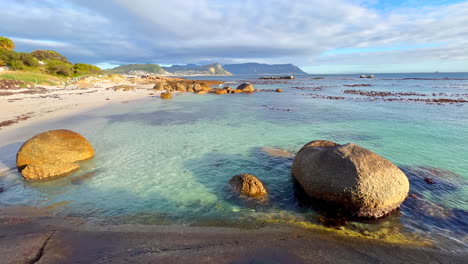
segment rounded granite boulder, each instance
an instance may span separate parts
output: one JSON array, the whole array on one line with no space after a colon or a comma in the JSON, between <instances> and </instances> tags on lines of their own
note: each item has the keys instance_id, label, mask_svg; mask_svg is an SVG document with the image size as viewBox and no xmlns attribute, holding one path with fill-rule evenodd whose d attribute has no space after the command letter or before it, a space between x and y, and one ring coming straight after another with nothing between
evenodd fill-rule
<instances>
[{"instance_id":1,"label":"rounded granite boulder","mask_svg":"<svg viewBox=\"0 0 468 264\"><path fill-rule=\"evenodd\" d=\"M374 218L379 218L400 207L401 203L406 199L409 191L409 181L405 174L396 166L386 159L367 149L351 143L342 145L329 141L317 140L306 144L295 156L292 168L292 174L309 197L334 205L343 212L352 216Z\"/></svg>"},{"instance_id":2,"label":"rounded granite boulder","mask_svg":"<svg viewBox=\"0 0 468 264\"><path fill-rule=\"evenodd\" d=\"M253 85L249 83L244 83L240 85L237 88L237 90L241 90L244 93L251 93L255 92L255 89Z\"/></svg>"},{"instance_id":3,"label":"rounded granite boulder","mask_svg":"<svg viewBox=\"0 0 468 264\"><path fill-rule=\"evenodd\" d=\"M232 177L229 183L233 189L241 195L253 198L264 198L267 196L267 192L262 183L259 179L254 176L250 174L240 174Z\"/></svg>"},{"instance_id":4,"label":"rounded granite boulder","mask_svg":"<svg viewBox=\"0 0 468 264\"><path fill-rule=\"evenodd\" d=\"M24 178L32 180L41 180L63 176L79 168L79 165L75 162L89 159L94 156L94 151L92 146L84 137L77 133L72 131L63 129L64 130L52 130L36 135L25 142L17 153L16 166L21 172Z\"/></svg>"},{"instance_id":5,"label":"rounded granite boulder","mask_svg":"<svg viewBox=\"0 0 468 264\"><path fill-rule=\"evenodd\" d=\"M172 94L169 92L164 92L160 94L160 98L163 99L172 99Z\"/></svg>"}]
</instances>

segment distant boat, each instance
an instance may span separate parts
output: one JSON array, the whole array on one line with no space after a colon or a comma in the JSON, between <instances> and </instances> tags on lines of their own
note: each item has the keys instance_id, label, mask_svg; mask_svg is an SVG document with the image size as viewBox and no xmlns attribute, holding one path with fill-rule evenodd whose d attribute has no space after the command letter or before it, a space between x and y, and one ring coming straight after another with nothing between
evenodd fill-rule
<instances>
[{"instance_id":1,"label":"distant boat","mask_svg":"<svg viewBox=\"0 0 468 264\"><path fill-rule=\"evenodd\" d=\"M439 71L435 71L434 73L439 73Z\"/></svg>"}]
</instances>

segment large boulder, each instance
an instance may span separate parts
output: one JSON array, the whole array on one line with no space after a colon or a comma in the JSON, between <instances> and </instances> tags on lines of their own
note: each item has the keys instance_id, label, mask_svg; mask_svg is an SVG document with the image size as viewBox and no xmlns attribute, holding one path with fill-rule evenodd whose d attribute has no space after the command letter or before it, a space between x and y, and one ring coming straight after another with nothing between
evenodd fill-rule
<instances>
[{"instance_id":1,"label":"large boulder","mask_svg":"<svg viewBox=\"0 0 468 264\"><path fill-rule=\"evenodd\" d=\"M264 198L267 196L267 192L262 183L259 179L254 176L250 174L240 174L232 177L229 183L233 189L241 195L253 198Z\"/></svg>"},{"instance_id":2,"label":"large boulder","mask_svg":"<svg viewBox=\"0 0 468 264\"><path fill-rule=\"evenodd\" d=\"M68 130L52 130L37 135L26 141L22 146L17 154L16 165L21 172L24 178L31 180L42 180L64 176L79 168L79 165L75 162L89 159L94 156L94 151L90 143L78 133Z\"/></svg>"},{"instance_id":3,"label":"large boulder","mask_svg":"<svg viewBox=\"0 0 468 264\"><path fill-rule=\"evenodd\" d=\"M236 88L244 93L251 93L255 92L255 89L253 85L249 83L244 83L240 85Z\"/></svg>"},{"instance_id":4,"label":"large boulder","mask_svg":"<svg viewBox=\"0 0 468 264\"><path fill-rule=\"evenodd\" d=\"M409 187L409 182L405 174L397 167L389 161L373 152L357 145L351 143L342 145L329 141L316 140L307 144L296 154L292 168L292 175L296 179L307 195L314 199L324 201L328 204L333 204L343 212L352 216L376 218L381 217L398 208L408 195Z\"/></svg>"}]
</instances>

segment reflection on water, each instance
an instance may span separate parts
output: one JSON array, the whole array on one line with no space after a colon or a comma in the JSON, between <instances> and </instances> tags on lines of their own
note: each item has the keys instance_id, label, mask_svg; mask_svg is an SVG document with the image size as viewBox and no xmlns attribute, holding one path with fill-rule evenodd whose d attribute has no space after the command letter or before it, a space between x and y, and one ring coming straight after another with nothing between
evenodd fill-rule
<instances>
[{"instance_id":1,"label":"reflection on water","mask_svg":"<svg viewBox=\"0 0 468 264\"><path fill-rule=\"evenodd\" d=\"M347 76L314 79L307 77L280 83L256 84L257 88L271 89L282 88L284 93L258 93L250 95L197 96L185 95L177 96L171 101L162 101L156 98L104 107L78 116L49 122L1 136L0 142L6 142L0 149L2 168L0 205L22 205L47 206L60 203L53 211L58 215L83 216L103 219L109 223L180 224L254 228L275 223L297 224L303 227L317 226L378 239L417 235L434 240L438 247L453 250L466 250L468 194L467 136L468 132L468 105L429 105L421 103L316 99L304 94L311 92L290 87L326 87L312 92L325 96L357 96L344 94L345 86L367 82L372 86L360 86L360 90L431 93L465 93L468 81L462 80L403 80L404 76L397 75L385 80L362 80ZM370 149L387 158L402 168L410 179L412 196L407 199L400 210L381 220L362 221L329 214L317 207L302 203L290 175L291 158L272 157L262 151L262 147L276 147L295 153L303 144L316 139L332 140L341 143L354 142ZM95 159L82 163L79 171L70 177L42 183L29 183L24 181L14 167L16 152L24 140L39 132L56 128L72 129L86 136L96 149ZM269 193L269 199L263 203L240 199L227 188L228 179L239 173L253 173L263 182ZM431 178L436 184L428 184L424 178ZM226 77L225 80L236 81L236 77Z\"/></svg>"}]
</instances>

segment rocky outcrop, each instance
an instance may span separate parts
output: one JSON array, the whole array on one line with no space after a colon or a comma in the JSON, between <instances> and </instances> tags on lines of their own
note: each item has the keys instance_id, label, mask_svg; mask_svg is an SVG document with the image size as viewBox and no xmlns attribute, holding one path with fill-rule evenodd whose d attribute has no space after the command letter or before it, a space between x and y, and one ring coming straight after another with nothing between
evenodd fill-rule
<instances>
[{"instance_id":1,"label":"rocky outcrop","mask_svg":"<svg viewBox=\"0 0 468 264\"><path fill-rule=\"evenodd\" d=\"M279 88L274 91L279 93L282 92L284 92L282 91L284 90Z\"/></svg>"},{"instance_id":2,"label":"rocky outcrop","mask_svg":"<svg viewBox=\"0 0 468 264\"><path fill-rule=\"evenodd\" d=\"M289 76L282 76L266 77L262 77L258 79L269 80L279 80L283 79L288 80L293 80L294 78L295 77L291 75Z\"/></svg>"},{"instance_id":3,"label":"rocky outcrop","mask_svg":"<svg viewBox=\"0 0 468 264\"><path fill-rule=\"evenodd\" d=\"M409 183L405 174L397 167L389 161L369 150L351 143L342 145L329 141L316 140L307 144L297 153L292 166L292 174L309 197L334 205L343 212L353 216L379 218L398 208L408 195Z\"/></svg>"},{"instance_id":4,"label":"rocky outcrop","mask_svg":"<svg viewBox=\"0 0 468 264\"><path fill-rule=\"evenodd\" d=\"M94 150L88 141L78 133L68 130L52 130L37 135L26 141L22 146L17 155L16 163L17 167L21 172L24 178L31 180L45 180L65 176L80 167L76 162L92 158L94 155Z\"/></svg>"},{"instance_id":5,"label":"rocky outcrop","mask_svg":"<svg viewBox=\"0 0 468 264\"><path fill-rule=\"evenodd\" d=\"M244 93L251 93L255 92L255 89L253 85L249 83L244 83L240 85L237 88L237 90L241 90Z\"/></svg>"},{"instance_id":6,"label":"rocky outcrop","mask_svg":"<svg viewBox=\"0 0 468 264\"><path fill-rule=\"evenodd\" d=\"M229 182L230 186L238 193L243 196L254 198L264 198L267 196L267 192L262 183L259 179L254 176L250 174L241 174L233 176Z\"/></svg>"}]
</instances>

